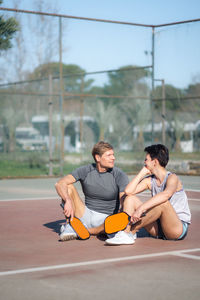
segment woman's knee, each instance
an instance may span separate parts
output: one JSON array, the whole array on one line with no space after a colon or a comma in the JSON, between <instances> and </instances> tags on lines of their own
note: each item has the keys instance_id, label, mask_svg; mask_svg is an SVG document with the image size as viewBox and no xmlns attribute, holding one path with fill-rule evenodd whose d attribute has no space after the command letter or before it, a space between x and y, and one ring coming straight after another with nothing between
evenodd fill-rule
<instances>
[{"instance_id":1,"label":"woman's knee","mask_svg":"<svg viewBox=\"0 0 200 300\"><path fill-rule=\"evenodd\" d=\"M135 209L137 207L143 203L141 201L137 196L133 195L129 195L128 197L127 195L124 201L124 206L127 207L131 207Z\"/></svg>"},{"instance_id":2,"label":"woman's knee","mask_svg":"<svg viewBox=\"0 0 200 300\"><path fill-rule=\"evenodd\" d=\"M170 200L169 202L168 200L160 204L161 209L164 210L171 208Z\"/></svg>"}]
</instances>

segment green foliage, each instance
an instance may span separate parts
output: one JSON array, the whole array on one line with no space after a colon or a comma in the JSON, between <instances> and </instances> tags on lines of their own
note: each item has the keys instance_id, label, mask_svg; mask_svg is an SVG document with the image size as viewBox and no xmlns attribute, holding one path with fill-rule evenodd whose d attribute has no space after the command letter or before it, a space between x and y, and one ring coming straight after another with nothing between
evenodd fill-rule
<instances>
[{"instance_id":1,"label":"green foliage","mask_svg":"<svg viewBox=\"0 0 200 300\"><path fill-rule=\"evenodd\" d=\"M179 99L184 96L184 94L183 90L177 88L171 85L166 84L165 87L165 94L166 104L166 108L170 110L180 110L182 106L182 101ZM162 105L162 88L161 86L157 86L154 91L154 99L158 99L155 102L155 109L160 109Z\"/></svg>"},{"instance_id":2,"label":"green foliage","mask_svg":"<svg viewBox=\"0 0 200 300\"><path fill-rule=\"evenodd\" d=\"M87 90L91 85L93 81L94 80L85 80L84 78L85 70L78 66L78 65L73 64L65 65L67 64L62 64L62 71L63 75L64 87L65 91L70 92L68 93L76 92L80 93L82 86L82 77L84 80L84 90ZM60 72L60 64L57 62L50 62L52 63L43 64L37 67L34 71L34 72L29 75L29 79L33 79L48 78L49 74L51 74L53 78L58 78L59 80Z\"/></svg>"},{"instance_id":3,"label":"green foliage","mask_svg":"<svg viewBox=\"0 0 200 300\"><path fill-rule=\"evenodd\" d=\"M48 176L47 154L40 157L39 153L24 153L24 161L22 157L11 156L9 157L2 154L0 156L0 178L9 177L25 177L44 176ZM116 166L120 167L124 172L131 173L135 173L139 171L143 163L145 153L142 150L137 152L116 152ZM74 158L80 158L76 163L65 162L63 168L63 173L66 175L72 172L76 168L84 164L92 162L91 154L89 153L87 156L87 161L81 161L80 154L70 154L72 162ZM170 152L170 161L182 161L186 160L195 161L199 161L199 152L194 153L190 153ZM53 176L60 176L60 172L59 161L53 166Z\"/></svg>"},{"instance_id":4,"label":"green foliage","mask_svg":"<svg viewBox=\"0 0 200 300\"><path fill-rule=\"evenodd\" d=\"M30 168L30 162L24 162L13 160L5 160L0 159L0 177L23 177L47 175L48 170L47 169L45 166L38 168L39 167L34 167Z\"/></svg>"},{"instance_id":5,"label":"green foliage","mask_svg":"<svg viewBox=\"0 0 200 300\"><path fill-rule=\"evenodd\" d=\"M46 171L45 164L45 159L41 157L39 153L35 152L32 153L31 152L27 159L27 162L30 169L38 169L36 168L43 170L45 169Z\"/></svg>"},{"instance_id":6,"label":"green foliage","mask_svg":"<svg viewBox=\"0 0 200 300\"><path fill-rule=\"evenodd\" d=\"M188 98L187 102L183 105L186 107L186 111L191 112L191 109L197 113L199 113L200 114L199 96L200 94L200 83L196 83L188 86L188 87L185 91L185 93Z\"/></svg>"},{"instance_id":7,"label":"green foliage","mask_svg":"<svg viewBox=\"0 0 200 300\"><path fill-rule=\"evenodd\" d=\"M126 66L119 68L119 70L108 74L109 80L109 84L105 86L105 94L116 95L123 95L128 96L133 90L133 89L137 83L138 84L140 79L145 77L149 75L149 71L141 68L141 69L136 66L134 66L128 65L130 66Z\"/></svg>"},{"instance_id":8,"label":"green foliage","mask_svg":"<svg viewBox=\"0 0 200 300\"><path fill-rule=\"evenodd\" d=\"M19 30L19 25L15 18L12 17L8 19L7 20L2 17L4 16L0 16L0 51L5 50L6 50L12 47L11 40L16 32L17 31ZM0 1L0 5L2 2L3 1Z\"/></svg>"}]
</instances>

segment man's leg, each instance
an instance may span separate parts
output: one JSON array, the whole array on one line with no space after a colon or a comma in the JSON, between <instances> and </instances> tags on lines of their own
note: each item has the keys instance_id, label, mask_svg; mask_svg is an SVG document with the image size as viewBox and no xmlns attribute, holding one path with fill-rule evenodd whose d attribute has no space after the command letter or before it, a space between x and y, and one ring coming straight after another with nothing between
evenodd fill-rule
<instances>
[{"instance_id":1,"label":"man's leg","mask_svg":"<svg viewBox=\"0 0 200 300\"><path fill-rule=\"evenodd\" d=\"M80 218L84 215L85 209L85 205L81 198L80 197L77 190L73 184L69 185L68 186L68 191L70 198L71 198L73 207L75 214L76 217Z\"/></svg>"},{"instance_id":2,"label":"man's leg","mask_svg":"<svg viewBox=\"0 0 200 300\"><path fill-rule=\"evenodd\" d=\"M85 214L85 210L86 208L84 203L80 197L77 190L73 184L70 185L68 185L68 191L69 195L72 200L72 202L73 208L75 212L75 216L80 219L84 216L84 219L84 224L89 228L87 228L91 235L96 235L104 231L104 222L98 226L93 227L88 227L90 225L88 223L90 221L86 219L90 217L87 214L87 212L85 216L83 215Z\"/></svg>"},{"instance_id":3,"label":"man's leg","mask_svg":"<svg viewBox=\"0 0 200 300\"><path fill-rule=\"evenodd\" d=\"M85 205L79 195L76 189L73 184L69 185L68 186L68 192L70 197L72 201L72 204L75 214L76 217L80 218L84 215L85 209ZM65 241L66 241L78 238L77 237L77 235L73 229L70 225L71 224L66 223L66 225L62 225L60 230L61 232L60 236L60 240Z\"/></svg>"}]
</instances>

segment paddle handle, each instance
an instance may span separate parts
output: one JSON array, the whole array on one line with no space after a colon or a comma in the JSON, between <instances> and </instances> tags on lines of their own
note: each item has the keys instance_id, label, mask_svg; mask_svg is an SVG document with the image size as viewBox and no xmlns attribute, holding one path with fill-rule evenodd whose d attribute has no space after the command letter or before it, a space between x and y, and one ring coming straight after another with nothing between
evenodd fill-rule
<instances>
[{"instance_id":1,"label":"paddle handle","mask_svg":"<svg viewBox=\"0 0 200 300\"><path fill-rule=\"evenodd\" d=\"M60 203L61 208L64 209L64 204L62 203Z\"/></svg>"},{"instance_id":2,"label":"paddle handle","mask_svg":"<svg viewBox=\"0 0 200 300\"><path fill-rule=\"evenodd\" d=\"M131 218L131 217L132 216L128 215L128 220L130 224ZM141 217L147 216L146 215L146 213L142 213ZM135 224L134 222L133 224Z\"/></svg>"},{"instance_id":3,"label":"paddle handle","mask_svg":"<svg viewBox=\"0 0 200 300\"><path fill-rule=\"evenodd\" d=\"M64 210L64 201L62 199L62 203L60 203L61 208ZM66 219L69 224L70 222L70 217L65 216Z\"/></svg>"}]
</instances>

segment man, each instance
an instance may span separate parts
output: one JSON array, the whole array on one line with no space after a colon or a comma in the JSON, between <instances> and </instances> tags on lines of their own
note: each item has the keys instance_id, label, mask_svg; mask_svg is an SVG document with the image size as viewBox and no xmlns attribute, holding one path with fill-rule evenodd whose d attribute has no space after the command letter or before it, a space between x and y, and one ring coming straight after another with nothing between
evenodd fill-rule
<instances>
[{"instance_id":1,"label":"man","mask_svg":"<svg viewBox=\"0 0 200 300\"><path fill-rule=\"evenodd\" d=\"M141 170L125 188L125 193L127 196L124 202L124 211L128 213L131 217L132 226L128 225L125 231L120 231L112 238L106 240L106 243L111 245L128 244L133 244L133 243L128 234L130 230L134 234L140 229L144 227L151 236L164 239L173 240L179 240L185 238L188 230L188 226L191 221L191 215L186 194L183 189L182 184L178 177L174 174L169 172L165 168L169 160L169 156L167 147L161 144L157 144L145 148L146 156L144 166ZM152 197L143 203L135 195L142 192L147 189L151 190L151 195ZM142 213L146 213L146 216L142 217Z\"/></svg>"},{"instance_id":2,"label":"man","mask_svg":"<svg viewBox=\"0 0 200 300\"><path fill-rule=\"evenodd\" d=\"M62 199L64 203L64 215L73 219L74 215L79 218L88 229L91 234L96 235L104 230L104 220L109 215L118 212L121 199L124 194L124 190L128 183L128 176L118 168L114 166L115 159L113 147L108 143L100 141L93 148L92 153L95 163L83 166L75 170L70 174L64 177L57 182L55 186L58 194ZM70 225L68 224L61 228L60 239L63 241L73 239L75 239L77 236ZM78 181L80 181L85 198L83 202L73 184Z\"/></svg>"}]
</instances>

